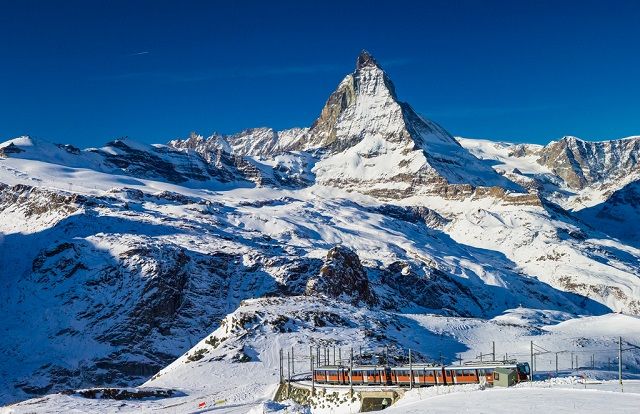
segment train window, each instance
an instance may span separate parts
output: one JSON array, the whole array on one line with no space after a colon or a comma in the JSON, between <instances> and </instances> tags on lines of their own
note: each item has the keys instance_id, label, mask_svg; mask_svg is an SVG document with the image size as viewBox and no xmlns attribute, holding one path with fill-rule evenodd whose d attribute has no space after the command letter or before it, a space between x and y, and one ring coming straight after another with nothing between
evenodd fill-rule
<instances>
[{"instance_id":1,"label":"train window","mask_svg":"<svg viewBox=\"0 0 640 414\"><path fill-rule=\"evenodd\" d=\"M499 373L494 371L494 380L499 380Z\"/></svg>"},{"instance_id":2,"label":"train window","mask_svg":"<svg viewBox=\"0 0 640 414\"><path fill-rule=\"evenodd\" d=\"M458 376L462 376L463 374L463 370L456 370L455 373Z\"/></svg>"}]
</instances>

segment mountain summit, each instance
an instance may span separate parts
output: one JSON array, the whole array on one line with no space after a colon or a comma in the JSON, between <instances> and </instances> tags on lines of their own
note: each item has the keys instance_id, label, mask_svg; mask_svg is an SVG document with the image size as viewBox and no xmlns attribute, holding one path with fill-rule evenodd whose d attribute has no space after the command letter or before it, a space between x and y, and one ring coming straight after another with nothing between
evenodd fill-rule
<instances>
[{"instance_id":1,"label":"mountain summit","mask_svg":"<svg viewBox=\"0 0 640 414\"><path fill-rule=\"evenodd\" d=\"M439 125L420 116L410 105L399 100L393 82L369 52L363 50L356 59L355 70L344 78L327 100L318 117L310 128L294 129L279 132L266 128L250 129L224 138L237 156L271 157L299 151L312 153L315 159L310 167L317 183L346 189L389 199L421 194L472 194L476 187L500 187L504 190L522 191L517 185L499 175L487 164L482 162L460 145L452 135ZM182 149L194 149L202 153L215 149L220 136L214 136L211 144L201 140L195 146L186 141L172 141L170 145Z\"/></svg>"},{"instance_id":2,"label":"mountain summit","mask_svg":"<svg viewBox=\"0 0 640 414\"><path fill-rule=\"evenodd\" d=\"M382 68L368 52L364 51L357 58L355 71L344 78L328 99L318 118L310 128L304 144L296 149L323 148L329 155L316 164L316 173L319 182L341 187L356 188L362 192L388 197L406 196L411 194L440 192L444 186L459 184L475 186L501 186L508 189L517 188L468 152L441 126L418 115L409 104L399 101L393 83Z\"/></svg>"},{"instance_id":3,"label":"mountain summit","mask_svg":"<svg viewBox=\"0 0 640 414\"><path fill-rule=\"evenodd\" d=\"M356 64L356 69L360 69L366 66L378 66L377 62L369 52L365 50L362 50L357 59Z\"/></svg>"}]
</instances>

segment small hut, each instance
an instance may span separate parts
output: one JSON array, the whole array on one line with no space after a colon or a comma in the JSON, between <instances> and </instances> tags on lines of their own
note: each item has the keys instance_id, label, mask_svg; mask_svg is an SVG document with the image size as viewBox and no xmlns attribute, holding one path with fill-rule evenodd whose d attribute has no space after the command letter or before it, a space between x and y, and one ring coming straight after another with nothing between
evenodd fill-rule
<instances>
[{"instance_id":1,"label":"small hut","mask_svg":"<svg viewBox=\"0 0 640 414\"><path fill-rule=\"evenodd\" d=\"M496 367L494 371L494 378L493 385L495 386L508 387L517 384L517 372L515 368L501 367Z\"/></svg>"}]
</instances>

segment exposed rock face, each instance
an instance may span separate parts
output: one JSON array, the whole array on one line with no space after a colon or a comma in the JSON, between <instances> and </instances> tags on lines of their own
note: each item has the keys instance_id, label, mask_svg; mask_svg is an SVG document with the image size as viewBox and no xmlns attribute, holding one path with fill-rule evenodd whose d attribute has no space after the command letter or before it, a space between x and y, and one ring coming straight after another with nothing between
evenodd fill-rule
<instances>
[{"instance_id":1,"label":"exposed rock face","mask_svg":"<svg viewBox=\"0 0 640 414\"><path fill-rule=\"evenodd\" d=\"M13 143L10 143L10 144L4 147L0 148L0 157L7 157L11 154L17 154L25 151L21 149Z\"/></svg>"},{"instance_id":2,"label":"exposed rock face","mask_svg":"<svg viewBox=\"0 0 640 414\"><path fill-rule=\"evenodd\" d=\"M428 208L420 206L411 206L403 207L390 204L386 204L374 210L375 211L393 218L415 223L423 223L429 227L434 228L443 228L449 221L443 217L438 213Z\"/></svg>"},{"instance_id":3,"label":"exposed rock face","mask_svg":"<svg viewBox=\"0 0 640 414\"><path fill-rule=\"evenodd\" d=\"M539 163L546 166L565 181L570 188L579 190L594 184L617 179L626 175L640 172L640 137L634 137L618 140L598 142L587 142L575 137L565 137L558 141L548 144L540 153Z\"/></svg>"},{"instance_id":4,"label":"exposed rock face","mask_svg":"<svg viewBox=\"0 0 640 414\"><path fill-rule=\"evenodd\" d=\"M306 295L325 295L331 298L344 299L355 304L362 302L370 305L376 303L376 298L369 286L369 281L365 270L361 263L357 254L352 250L343 246L337 246L328 251L325 262L318 275L309 279L306 289Z\"/></svg>"},{"instance_id":5,"label":"exposed rock face","mask_svg":"<svg viewBox=\"0 0 640 414\"><path fill-rule=\"evenodd\" d=\"M634 181L613 193L608 200L603 203L590 208L584 209L578 212L578 216L591 226L596 228L609 235L640 247L640 227L638 224L640 221L640 181Z\"/></svg>"}]
</instances>

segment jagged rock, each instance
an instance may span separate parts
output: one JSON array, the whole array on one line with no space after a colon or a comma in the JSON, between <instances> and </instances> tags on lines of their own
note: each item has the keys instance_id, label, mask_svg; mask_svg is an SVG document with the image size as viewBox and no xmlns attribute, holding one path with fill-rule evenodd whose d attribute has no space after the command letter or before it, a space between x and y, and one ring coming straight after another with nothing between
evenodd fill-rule
<instances>
[{"instance_id":1,"label":"jagged rock","mask_svg":"<svg viewBox=\"0 0 640 414\"><path fill-rule=\"evenodd\" d=\"M310 295L325 295L332 298L337 298L344 299L353 303L363 302L370 305L376 303L376 298L374 294L370 289L369 282L366 272L356 252L344 246L336 246L328 251L325 262L317 276L311 278L307 283L305 294Z\"/></svg>"},{"instance_id":2,"label":"jagged rock","mask_svg":"<svg viewBox=\"0 0 640 414\"><path fill-rule=\"evenodd\" d=\"M540 151L538 162L548 167L566 182L569 187L575 189L582 189L589 185L607 180L615 180L626 175L640 171L640 137L631 137L626 139L598 142L588 142L575 137L565 137L560 140L549 144Z\"/></svg>"},{"instance_id":3,"label":"jagged rock","mask_svg":"<svg viewBox=\"0 0 640 414\"><path fill-rule=\"evenodd\" d=\"M1 148L0 149L0 157L8 157L10 153L11 154L17 154L23 152L24 152L24 150L20 148L13 143L10 143L10 144Z\"/></svg>"},{"instance_id":4,"label":"jagged rock","mask_svg":"<svg viewBox=\"0 0 640 414\"><path fill-rule=\"evenodd\" d=\"M383 205L373 210L390 217L414 223L422 222L429 227L436 228L443 228L449 221L433 210L422 206L399 206L388 204Z\"/></svg>"}]
</instances>

